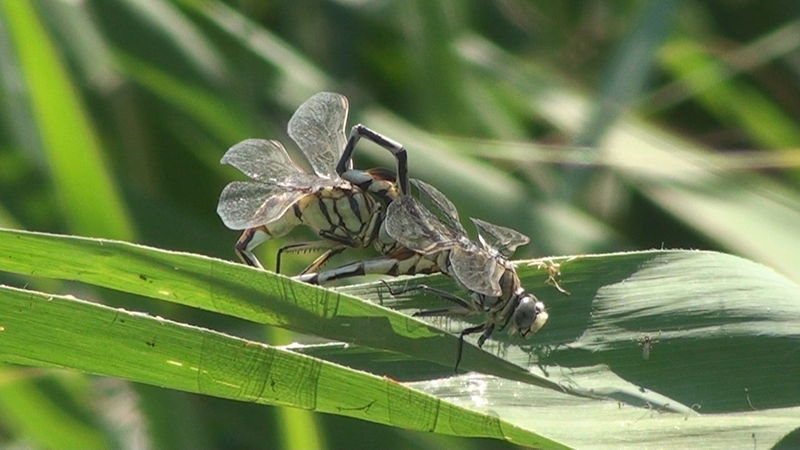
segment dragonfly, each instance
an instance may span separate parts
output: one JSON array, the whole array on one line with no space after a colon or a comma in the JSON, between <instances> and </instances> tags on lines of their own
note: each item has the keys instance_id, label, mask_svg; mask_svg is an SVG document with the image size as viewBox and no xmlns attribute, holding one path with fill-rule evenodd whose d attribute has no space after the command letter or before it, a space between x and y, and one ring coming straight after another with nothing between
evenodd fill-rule
<instances>
[{"instance_id":1,"label":"dragonfly","mask_svg":"<svg viewBox=\"0 0 800 450\"><path fill-rule=\"evenodd\" d=\"M244 230L235 247L237 255L248 265L264 269L252 251L270 238L286 235L298 225L308 225L323 239L318 241L289 244L278 250L276 271L280 271L280 257L283 251L327 250L300 273L299 279L314 283L368 273L381 273L393 275L443 272L456 278L471 294L471 302L446 292L422 286L415 287L454 301L464 309L488 314L490 319L482 325L464 330L459 339L459 361L464 335L483 331L479 346L491 335L497 323L503 328L513 319L512 330L526 337L543 326L548 317L544 307L532 294L525 294L506 253L527 242L528 238L515 231L474 219L476 224L488 238L479 237L480 247L468 239L452 203L435 188L415 179L415 185L431 199L450 224L445 226L408 194L408 169L406 152L402 145L360 124L352 128L349 137L345 139L348 105L346 97L333 93L318 93L301 105L289 121L288 132L310 164L314 173L306 173L293 162L280 141L248 138L227 150L221 162L236 167L253 181L233 181L223 190L217 210L225 225L234 230ZM352 156L357 142L363 137L390 151L396 159L396 174L386 169L353 170ZM346 265L325 272L317 272L331 257L349 247L365 247L373 244L383 256ZM456 246L437 241L450 233ZM476 282L486 275L492 280L487 288ZM484 266L490 273L481 273L478 267L468 268L476 263ZM421 231L429 236L429 243L415 235ZM430 315L444 311L428 311L416 315ZM393 204L398 210L396 217L392 212ZM407 220L416 214L418 222Z\"/></svg>"},{"instance_id":2,"label":"dragonfly","mask_svg":"<svg viewBox=\"0 0 800 450\"><path fill-rule=\"evenodd\" d=\"M224 224L232 230L244 230L234 247L238 256L245 264L264 269L252 251L269 239L286 235L297 226L306 225L318 234L321 240L288 244L277 251L276 272L280 271L281 253L320 250L325 252L300 273L318 270L332 257L348 247L363 248L374 242L383 220L386 205L408 190L407 157L402 145L360 124L353 126L347 138L345 130L349 108L347 98L337 93L321 92L312 96L295 111L288 124L288 133L312 167L313 174L302 170L289 156L283 145L277 140L247 139L231 147L221 159L221 163L232 165L252 180L231 182L222 190L217 211ZM354 170L352 161L354 149L362 137L390 151L396 159L396 173L386 169Z\"/></svg>"},{"instance_id":3,"label":"dragonfly","mask_svg":"<svg viewBox=\"0 0 800 450\"><path fill-rule=\"evenodd\" d=\"M379 240L395 243L384 256L355 262L321 272L303 274L297 278L312 283L319 283L368 273L398 275L441 272L453 278L470 295L468 300L448 292L425 285L417 285L399 290L388 289L393 296L412 291L422 291L455 303L455 308L444 308L417 312L414 316L431 316L463 313L470 314L485 314L486 320L482 323L460 331L455 369L460 363L465 335L480 333L477 343L480 348L496 329L508 329L509 334L518 334L527 339L544 326L549 316L544 304L533 294L525 290L510 258L518 247L529 243L529 238L520 232L474 218L470 218L478 231L478 242L471 240L461 223L455 205L434 186L412 178L411 183L437 212L438 217L412 195L401 195L389 204L379 231Z\"/></svg>"}]
</instances>

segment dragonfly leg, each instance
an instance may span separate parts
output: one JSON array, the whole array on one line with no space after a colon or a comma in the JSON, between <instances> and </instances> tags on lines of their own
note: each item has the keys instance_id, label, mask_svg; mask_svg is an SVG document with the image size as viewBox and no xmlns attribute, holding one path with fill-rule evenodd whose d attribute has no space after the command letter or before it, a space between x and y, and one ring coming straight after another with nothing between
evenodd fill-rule
<instances>
[{"instance_id":1,"label":"dragonfly leg","mask_svg":"<svg viewBox=\"0 0 800 450\"><path fill-rule=\"evenodd\" d=\"M449 292L423 284L408 286L394 290L386 281L381 280L391 295L395 296L410 292L420 291L455 303L467 310L472 310L469 302ZM414 316L421 315L435 315L430 313L430 311L420 311L414 314Z\"/></svg>"},{"instance_id":2,"label":"dragonfly leg","mask_svg":"<svg viewBox=\"0 0 800 450\"><path fill-rule=\"evenodd\" d=\"M514 316L514 312L517 308L520 302L519 297L515 297L512 301L508 302L505 308L504 308L498 313L498 317L501 317L505 316L505 319L502 324L499 328L501 331L505 329L513 317Z\"/></svg>"},{"instance_id":3,"label":"dragonfly leg","mask_svg":"<svg viewBox=\"0 0 800 450\"><path fill-rule=\"evenodd\" d=\"M263 267L253 253L253 250L259 245L269 239L269 235L263 230L259 228L251 228L245 230L235 244L235 251L238 257L247 265L263 269Z\"/></svg>"},{"instance_id":4,"label":"dragonfly leg","mask_svg":"<svg viewBox=\"0 0 800 450\"><path fill-rule=\"evenodd\" d=\"M486 340L490 337L493 332L495 327L495 323L489 323L485 325L485 328L481 336L479 337L478 342L478 347L482 347Z\"/></svg>"},{"instance_id":5,"label":"dragonfly leg","mask_svg":"<svg viewBox=\"0 0 800 450\"><path fill-rule=\"evenodd\" d=\"M293 253L305 252L317 250L326 250L326 252L316 259L307 267L300 274L311 271L315 271L324 264L332 257L344 250L345 247L334 242L328 241L309 241L305 242L293 243L285 245L277 251L275 268L276 273L280 273L281 265L281 259L284 252Z\"/></svg>"},{"instance_id":6,"label":"dragonfly leg","mask_svg":"<svg viewBox=\"0 0 800 450\"><path fill-rule=\"evenodd\" d=\"M386 149L393 154L397 162L397 179L401 194L408 194L408 180L407 153L403 146L397 142L378 133L361 124L357 124L351 130L347 144L337 165L336 171L340 175L352 168L352 155L356 145L360 138L365 138Z\"/></svg>"},{"instance_id":7,"label":"dragonfly leg","mask_svg":"<svg viewBox=\"0 0 800 450\"><path fill-rule=\"evenodd\" d=\"M464 339L467 335L476 333L481 332L485 330L487 326L486 324L482 324L467 328L461 331L459 335L459 341L457 351L457 356L454 371L457 372L459 367L462 356ZM480 342L479 346L482 344Z\"/></svg>"},{"instance_id":8,"label":"dragonfly leg","mask_svg":"<svg viewBox=\"0 0 800 450\"><path fill-rule=\"evenodd\" d=\"M344 251L347 248L343 246L338 246L328 250L315 260L307 267L300 272L301 275L304 274L317 271L321 267L332 257Z\"/></svg>"},{"instance_id":9,"label":"dragonfly leg","mask_svg":"<svg viewBox=\"0 0 800 450\"><path fill-rule=\"evenodd\" d=\"M452 308L438 308L434 309L430 309L418 311L412 314L413 317L432 317L445 316L452 315L457 312Z\"/></svg>"}]
</instances>

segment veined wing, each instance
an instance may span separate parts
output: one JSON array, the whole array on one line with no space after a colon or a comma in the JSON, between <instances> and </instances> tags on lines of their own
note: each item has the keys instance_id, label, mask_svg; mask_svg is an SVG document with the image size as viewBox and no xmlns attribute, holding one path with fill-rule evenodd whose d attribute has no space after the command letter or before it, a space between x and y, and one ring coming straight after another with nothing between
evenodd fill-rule
<instances>
[{"instance_id":1,"label":"veined wing","mask_svg":"<svg viewBox=\"0 0 800 450\"><path fill-rule=\"evenodd\" d=\"M413 197L405 195L389 204L384 223L385 230L390 236L403 246L423 254L429 254L456 246L460 244L459 235L440 222L436 217Z\"/></svg>"},{"instance_id":2,"label":"veined wing","mask_svg":"<svg viewBox=\"0 0 800 450\"><path fill-rule=\"evenodd\" d=\"M456 232L461 234L466 235L466 231L461 224L457 210L452 202L440 191L431 185L417 179L410 179L411 184L418 188L420 193L424 195L433 205L437 211L441 212L446 226L448 226Z\"/></svg>"},{"instance_id":3,"label":"veined wing","mask_svg":"<svg viewBox=\"0 0 800 450\"><path fill-rule=\"evenodd\" d=\"M300 106L295 112L288 124L288 133L308 159L316 174L321 177L338 178L335 169L346 144L345 128L348 112L348 101L344 96L334 93L322 92L314 95Z\"/></svg>"},{"instance_id":4,"label":"veined wing","mask_svg":"<svg viewBox=\"0 0 800 450\"><path fill-rule=\"evenodd\" d=\"M502 255L509 258L515 251L517 247L527 244L530 240L527 236L515 230L486 222L475 218L470 218L478 230L479 238L481 242L490 247L495 249Z\"/></svg>"},{"instance_id":5,"label":"veined wing","mask_svg":"<svg viewBox=\"0 0 800 450\"><path fill-rule=\"evenodd\" d=\"M236 181L227 185L221 195L217 210L218 214L229 229L240 230L268 224L281 217L291 206L309 192L300 189L288 190L282 186L249 181Z\"/></svg>"},{"instance_id":6,"label":"veined wing","mask_svg":"<svg viewBox=\"0 0 800 450\"><path fill-rule=\"evenodd\" d=\"M468 289L489 296L496 297L501 294L501 288L499 284L499 279L503 271L493 256L474 243L466 240L466 232L460 222L457 210L452 202L442 193L430 184L415 179L411 181L442 215L446 225L450 230L452 235L461 237L458 245L451 248L449 259L455 276L461 284Z\"/></svg>"},{"instance_id":7,"label":"veined wing","mask_svg":"<svg viewBox=\"0 0 800 450\"><path fill-rule=\"evenodd\" d=\"M451 250L449 258L454 275L461 284L469 290L493 297L501 295L499 280L504 270L493 256L474 243L468 240L459 220L456 208L442 193L432 186L419 180L410 181L430 200L437 210L441 212L448 223L442 223L437 217L414 198L407 195L391 203L388 208L385 223L387 233L402 245L422 253L427 254L447 249Z\"/></svg>"},{"instance_id":8,"label":"veined wing","mask_svg":"<svg viewBox=\"0 0 800 450\"><path fill-rule=\"evenodd\" d=\"M276 140L253 139L247 139L236 144L227 151L221 160L221 164L230 164L254 180L273 183L285 179L302 172L290 158L282 144Z\"/></svg>"},{"instance_id":9,"label":"veined wing","mask_svg":"<svg viewBox=\"0 0 800 450\"><path fill-rule=\"evenodd\" d=\"M494 257L473 243L468 246L459 246L452 249L449 258L453 271L454 276L468 289L492 297L499 297L502 291L499 282L504 270Z\"/></svg>"}]
</instances>

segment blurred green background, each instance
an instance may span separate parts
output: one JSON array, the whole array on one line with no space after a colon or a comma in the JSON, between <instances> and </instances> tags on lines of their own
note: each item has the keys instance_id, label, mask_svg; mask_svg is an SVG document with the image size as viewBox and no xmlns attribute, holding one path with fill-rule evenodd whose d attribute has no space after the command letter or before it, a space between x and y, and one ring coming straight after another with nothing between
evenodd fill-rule
<instances>
[{"instance_id":1,"label":"blurred green background","mask_svg":"<svg viewBox=\"0 0 800 450\"><path fill-rule=\"evenodd\" d=\"M544 2L500 0L494 2L357 0L281 2L184 0L0 0L0 226L117 239L231 259L237 234L224 228L214 210L223 185L242 176L217 162L228 147L247 137L277 138L292 147L284 128L294 109L313 93L330 89L350 97L351 125L360 122L406 145L412 174L438 186L455 202L464 217L473 216L521 230L533 239L517 256L534 257L662 247L717 249L763 263L800 282L800 3L793 1L692 1ZM462 440L397 430L342 418L232 402L66 372L3 366L0 370L0 446L35 447L331 448L381 446L388 448L505 446L491 441ZM84 286L0 274L0 282L78 296L274 343L288 343L293 336L206 313ZM355 154L359 168L392 164L385 151L365 142ZM271 254L282 241L262 248L263 263L272 268ZM291 256L288 273L301 267L309 255ZM290 239L309 237L299 230Z\"/></svg>"}]
</instances>

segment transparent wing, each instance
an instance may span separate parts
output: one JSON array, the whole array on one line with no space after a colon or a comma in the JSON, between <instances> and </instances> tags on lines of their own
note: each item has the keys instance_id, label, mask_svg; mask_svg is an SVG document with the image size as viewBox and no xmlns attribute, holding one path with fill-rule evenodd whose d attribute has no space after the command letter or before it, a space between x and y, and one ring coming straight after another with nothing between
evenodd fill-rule
<instances>
[{"instance_id":1,"label":"transparent wing","mask_svg":"<svg viewBox=\"0 0 800 450\"><path fill-rule=\"evenodd\" d=\"M461 224L457 210L452 202L440 191L431 185L417 179L410 179L411 184L418 188L420 193L431 202L437 212L441 212L444 223L455 231L466 236L466 231Z\"/></svg>"},{"instance_id":2,"label":"transparent wing","mask_svg":"<svg viewBox=\"0 0 800 450\"><path fill-rule=\"evenodd\" d=\"M273 184L285 191L296 190L301 190L307 193L312 193L327 187L335 187L348 184L340 179L321 178L314 174L310 174L302 172L287 176L287 177L269 184Z\"/></svg>"},{"instance_id":3,"label":"transparent wing","mask_svg":"<svg viewBox=\"0 0 800 450\"><path fill-rule=\"evenodd\" d=\"M410 196L402 196L401 198L390 203L387 210L384 226L387 234L403 246L423 254L429 254L459 245L459 236L443 224L428 210L414 198Z\"/></svg>"},{"instance_id":4,"label":"transparent wing","mask_svg":"<svg viewBox=\"0 0 800 450\"><path fill-rule=\"evenodd\" d=\"M478 230L479 238L490 247L495 249L501 254L506 257L511 257L515 251L519 246L527 244L530 240L527 236L515 230L486 222L475 218L470 218Z\"/></svg>"},{"instance_id":5,"label":"transparent wing","mask_svg":"<svg viewBox=\"0 0 800 450\"><path fill-rule=\"evenodd\" d=\"M499 282L499 278L502 274L497 262L492 256L473 244L468 247L456 247L452 249L449 258L454 274L458 281L468 289L492 297L498 297L501 293L501 288Z\"/></svg>"},{"instance_id":6,"label":"transparent wing","mask_svg":"<svg viewBox=\"0 0 800 450\"><path fill-rule=\"evenodd\" d=\"M248 139L238 143L230 148L221 159L221 163L232 165L249 177L256 180L266 182L273 182L287 178L295 174L302 173L290 158L282 144L276 140Z\"/></svg>"},{"instance_id":7,"label":"transparent wing","mask_svg":"<svg viewBox=\"0 0 800 450\"><path fill-rule=\"evenodd\" d=\"M268 224L281 217L289 207L308 193L301 190L287 190L281 186L248 181L236 181L227 185L221 195L217 210L218 214L227 227L234 230L240 230Z\"/></svg>"},{"instance_id":8,"label":"transparent wing","mask_svg":"<svg viewBox=\"0 0 800 450\"><path fill-rule=\"evenodd\" d=\"M308 159L316 174L321 177L338 178L335 169L346 144L345 128L348 111L348 101L344 96L334 93L322 92L314 95L300 106L295 112L288 124L288 134L297 144Z\"/></svg>"}]
</instances>

